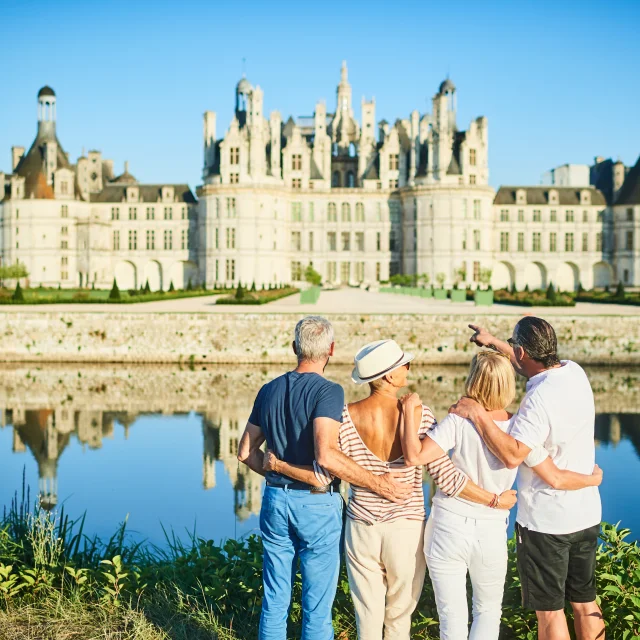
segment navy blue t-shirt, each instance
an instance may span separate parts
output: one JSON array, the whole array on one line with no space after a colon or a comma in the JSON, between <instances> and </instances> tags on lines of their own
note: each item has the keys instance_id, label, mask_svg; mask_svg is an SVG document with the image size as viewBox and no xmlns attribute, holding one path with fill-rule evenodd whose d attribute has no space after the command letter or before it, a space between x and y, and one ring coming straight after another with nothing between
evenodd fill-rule
<instances>
[{"instance_id":1,"label":"navy blue t-shirt","mask_svg":"<svg viewBox=\"0 0 640 640\"><path fill-rule=\"evenodd\" d=\"M344 392L341 386L326 379L315 373L300 373L293 371L285 374L264 385L260 390L256 398L249 422L261 428L266 438L267 445L279 459L292 464L311 465L315 457L313 423L314 418L326 417L341 422L344 403ZM296 482L285 476L272 472L267 472L266 477L270 483L284 486Z\"/></svg>"}]
</instances>

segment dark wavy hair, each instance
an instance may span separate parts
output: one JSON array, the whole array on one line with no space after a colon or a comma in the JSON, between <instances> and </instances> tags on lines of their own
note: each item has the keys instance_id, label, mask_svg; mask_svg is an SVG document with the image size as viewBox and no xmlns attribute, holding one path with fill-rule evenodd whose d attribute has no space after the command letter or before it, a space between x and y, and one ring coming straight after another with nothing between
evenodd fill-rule
<instances>
[{"instance_id":1,"label":"dark wavy hair","mask_svg":"<svg viewBox=\"0 0 640 640\"><path fill-rule=\"evenodd\" d=\"M554 329L548 322L540 318L534 317L525 317L517 323L515 330L515 342L524 349L530 358L541 363L546 368L558 365L560 362L557 352L557 337Z\"/></svg>"}]
</instances>

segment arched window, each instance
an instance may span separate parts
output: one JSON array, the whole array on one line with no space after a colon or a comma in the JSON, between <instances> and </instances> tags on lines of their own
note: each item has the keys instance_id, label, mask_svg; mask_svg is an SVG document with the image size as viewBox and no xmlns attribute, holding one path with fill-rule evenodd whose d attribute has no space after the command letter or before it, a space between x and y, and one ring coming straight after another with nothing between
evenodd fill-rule
<instances>
[{"instance_id":1,"label":"arched window","mask_svg":"<svg viewBox=\"0 0 640 640\"><path fill-rule=\"evenodd\" d=\"M354 173L350 170L347 174L347 182L346 186L349 188L354 188L355 186L355 182Z\"/></svg>"},{"instance_id":2,"label":"arched window","mask_svg":"<svg viewBox=\"0 0 640 640\"><path fill-rule=\"evenodd\" d=\"M356 147L354 143L352 141L349 145L348 153L349 157L355 157L356 155Z\"/></svg>"},{"instance_id":3,"label":"arched window","mask_svg":"<svg viewBox=\"0 0 640 640\"><path fill-rule=\"evenodd\" d=\"M355 221L358 222L364 222L364 207L363 203L359 202L355 204Z\"/></svg>"},{"instance_id":4,"label":"arched window","mask_svg":"<svg viewBox=\"0 0 640 640\"><path fill-rule=\"evenodd\" d=\"M342 203L341 208L341 218L342 222L351 222L351 213L350 204L348 203Z\"/></svg>"},{"instance_id":5,"label":"arched window","mask_svg":"<svg viewBox=\"0 0 640 640\"><path fill-rule=\"evenodd\" d=\"M340 187L341 185L340 172L338 171L334 171L332 177L332 187Z\"/></svg>"},{"instance_id":6,"label":"arched window","mask_svg":"<svg viewBox=\"0 0 640 640\"><path fill-rule=\"evenodd\" d=\"M328 203L327 216L329 222L337 222L337 211L336 204L332 202Z\"/></svg>"}]
</instances>

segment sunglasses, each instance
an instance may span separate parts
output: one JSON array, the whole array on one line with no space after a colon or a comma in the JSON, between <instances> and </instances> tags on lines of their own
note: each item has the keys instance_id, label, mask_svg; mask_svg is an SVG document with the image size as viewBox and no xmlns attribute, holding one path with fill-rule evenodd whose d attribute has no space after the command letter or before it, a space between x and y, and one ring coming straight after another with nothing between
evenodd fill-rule
<instances>
[{"instance_id":1,"label":"sunglasses","mask_svg":"<svg viewBox=\"0 0 640 640\"><path fill-rule=\"evenodd\" d=\"M507 341L508 344L513 348L514 348L521 345L512 338L508 338Z\"/></svg>"},{"instance_id":2,"label":"sunglasses","mask_svg":"<svg viewBox=\"0 0 640 640\"><path fill-rule=\"evenodd\" d=\"M409 371L411 366L411 364L412 363L408 362L403 366L406 367L407 371Z\"/></svg>"}]
</instances>

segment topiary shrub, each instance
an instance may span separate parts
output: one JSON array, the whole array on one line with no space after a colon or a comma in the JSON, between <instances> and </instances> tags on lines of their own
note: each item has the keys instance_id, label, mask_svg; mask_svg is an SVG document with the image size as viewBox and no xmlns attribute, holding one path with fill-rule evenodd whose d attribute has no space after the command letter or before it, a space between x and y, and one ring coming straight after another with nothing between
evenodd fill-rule
<instances>
[{"instance_id":1,"label":"topiary shrub","mask_svg":"<svg viewBox=\"0 0 640 640\"><path fill-rule=\"evenodd\" d=\"M192 291L193 288L191 278L189 278L188 281L186 289L188 291Z\"/></svg>"},{"instance_id":2,"label":"topiary shrub","mask_svg":"<svg viewBox=\"0 0 640 640\"><path fill-rule=\"evenodd\" d=\"M556 290L555 290L552 282L550 282L546 291L546 299L552 302L556 300Z\"/></svg>"},{"instance_id":3,"label":"topiary shrub","mask_svg":"<svg viewBox=\"0 0 640 640\"><path fill-rule=\"evenodd\" d=\"M147 278L143 291L146 295L147 294L151 293L151 291L148 279Z\"/></svg>"},{"instance_id":4,"label":"topiary shrub","mask_svg":"<svg viewBox=\"0 0 640 640\"><path fill-rule=\"evenodd\" d=\"M245 296L245 291L243 288L241 283L239 282L236 290L235 297L236 300L242 300Z\"/></svg>"},{"instance_id":5,"label":"topiary shrub","mask_svg":"<svg viewBox=\"0 0 640 640\"><path fill-rule=\"evenodd\" d=\"M615 293L615 297L622 298L626 297L625 296L625 291L623 283L620 280L617 285Z\"/></svg>"},{"instance_id":6,"label":"topiary shrub","mask_svg":"<svg viewBox=\"0 0 640 640\"><path fill-rule=\"evenodd\" d=\"M108 300L117 301L121 300L120 291L118 287L116 279L114 277L112 288L110 292Z\"/></svg>"},{"instance_id":7,"label":"topiary shrub","mask_svg":"<svg viewBox=\"0 0 640 640\"><path fill-rule=\"evenodd\" d=\"M18 280L15 291L14 292L12 296L12 300L16 302L24 302L24 296L19 280Z\"/></svg>"},{"instance_id":8,"label":"topiary shrub","mask_svg":"<svg viewBox=\"0 0 640 640\"><path fill-rule=\"evenodd\" d=\"M170 281L169 292L174 292L175 290L174 285L172 281Z\"/></svg>"}]
</instances>

